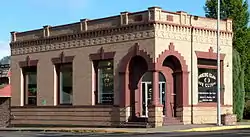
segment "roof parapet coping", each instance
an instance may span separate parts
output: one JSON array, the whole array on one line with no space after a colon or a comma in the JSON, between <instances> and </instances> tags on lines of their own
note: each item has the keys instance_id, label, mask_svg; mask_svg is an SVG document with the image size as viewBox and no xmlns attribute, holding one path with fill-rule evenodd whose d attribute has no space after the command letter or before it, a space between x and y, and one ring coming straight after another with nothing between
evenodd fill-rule
<instances>
[{"instance_id":1,"label":"roof parapet coping","mask_svg":"<svg viewBox=\"0 0 250 137\"><path fill-rule=\"evenodd\" d=\"M19 32L13 31L9 33L11 33L11 41L14 42L16 41L16 34Z\"/></svg>"},{"instance_id":2,"label":"roof parapet coping","mask_svg":"<svg viewBox=\"0 0 250 137\"><path fill-rule=\"evenodd\" d=\"M149 7L148 10L148 21L160 21L161 20L161 16L162 8L160 7L155 6L153 7Z\"/></svg>"},{"instance_id":3,"label":"roof parapet coping","mask_svg":"<svg viewBox=\"0 0 250 137\"><path fill-rule=\"evenodd\" d=\"M148 10L157 9L163 9L159 6L151 6L153 7L149 7Z\"/></svg>"},{"instance_id":4,"label":"roof parapet coping","mask_svg":"<svg viewBox=\"0 0 250 137\"><path fill-rule=\"evenodd\" d=\"M120 15L113 16L104 18L90 20L89 18L80 19L80 22L73 23L71 24L61 25L63 27L45 25L42 29L38 29L21 32L14 32L16 31L11 32L11 42L22 41L43 38L43 37L58 36L64 34L70 34L78 32L83 32L103 28L103 29L111 27L118 27L124 25L135 24L145 22L145 23L150 22L158 21L159 22L172 23L178 25L183 25L187 26L192 25L195 27L198 27L206 29L216 29L212 26L206 25L206 21L211 21L216 24L216 19L207 18L199 16L191 15L184 11L169 12L164 10L161 7L155 6L151 7L148 7L148 10L141 11L135 12L130 12L126 11L120 12ZM232 19L226 19L221 21L222 25L221 29L224 31L232 32ZM135 15L139 15L142 16L142 20L139 21L135 19ZM58 27L59 29L54 30L53 27ZM196 22L190 23L190 19ZM71 25L73 24L77 25Z\"/></svg>"},{"instance_id":5,"label":"roof parapet coping","mask_svg":"<svg viewBox=\"0 0 250 137\"><path fill-rule=\"evenodd\" d=\"M85 18L83 19L81 19L80 22L80 31L87 31L88 30L88 26L87 22L91 19Z\"/></svg>"},{"instance_id":6,"label":"roof parapet coping","mask_svg":"<svg viewBox=\"0 0 250 137\"><path fill-rule=\"evenodd\" d=\"M119 13L122 15L125 14L129 14L131 12L125 11Z\"/></svg>"},{"instance_id":7,"label":"roof parapet coping","mask_svg":"<svg viewBox=\"0 0 250 137\"><path fill-rule=\"evenodd\" d=\"M50 27L53 27L49 25L45 25L44 27L43 25L43 36L45 37L49 37L50 35Z\"/></svg>"},{"instance_id":8,"label":"roof parapet coping","mask_svg":"<svg viewBox=\"0 0 250 137\"><path fill-rule=\"evenodd\" d=\"M123 25L128 25L128 16L129 12L127 11L123 11L125 12L120 12L120 24Z\"/></svg>"}]
</instances>

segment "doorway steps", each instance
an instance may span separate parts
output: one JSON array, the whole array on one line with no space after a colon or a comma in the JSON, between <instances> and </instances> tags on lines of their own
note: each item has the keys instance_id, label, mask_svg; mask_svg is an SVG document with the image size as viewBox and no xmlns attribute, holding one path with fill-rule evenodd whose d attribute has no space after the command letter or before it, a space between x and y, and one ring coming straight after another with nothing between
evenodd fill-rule
<instances>
[{"instance_id":1,"label":"doorway steps","mask_svg":"<svg viewBox=\"0 0 250 137\"><path fill-rule=\"evenodd\" d=\"M177 118L173 117L169 118L171 117L164 117L163 120L163 124L164 126L173 125L183 125L183 122L180 122L182 121Z\"/></svg>"}]
</instances>

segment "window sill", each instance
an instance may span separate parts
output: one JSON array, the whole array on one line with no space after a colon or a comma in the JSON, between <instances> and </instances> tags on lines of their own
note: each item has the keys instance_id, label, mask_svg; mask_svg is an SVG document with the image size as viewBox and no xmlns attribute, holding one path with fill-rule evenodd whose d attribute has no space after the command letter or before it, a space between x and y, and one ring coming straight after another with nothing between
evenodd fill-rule
<instances>
[{"instance_id":1,"label":"window sill","mask_svg":"<svg viewBox=\"0 0 250 137\"><path fill-rule=\"evenodd\" d=\"M102 103L98 103L98 104L93 105L96 106L114 106L114 104L107 104L103 103L102 105Z\"/></svg>"},{"instance_id":2,"label":"window sill","mask_svg":"<svg viewBox=\"0 0 250 137\"><path fill-rule=\"evenodd\" d=\"M59 104L56 106L73 106L73 104Z\"/></svg>"}]
</instances>

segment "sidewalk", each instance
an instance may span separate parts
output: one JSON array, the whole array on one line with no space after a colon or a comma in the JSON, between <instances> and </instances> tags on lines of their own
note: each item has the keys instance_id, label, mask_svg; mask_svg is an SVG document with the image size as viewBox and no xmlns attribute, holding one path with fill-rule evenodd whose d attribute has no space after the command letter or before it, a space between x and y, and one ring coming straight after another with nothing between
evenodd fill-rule
<instances>
[{"instance_id":1,"label":"sidewalk","mask_svg":"<svg viewBox=\"0 0 250 137\"><path fill-rule=\"evenodd\" d=\"M238 125L236 126L225 126L205 125L179 125L165 126L157 128L69 128L65 127L59 128L38 128L34 127L12 128L0 128L0 132L3 131L29 131L46 132L50 132L48 131L55 132L88 132L107 133L154 133L173 132L194 132L211 131L226 130L235 129L250 128L250 123L238 123Z\"/></svg>"}]
</instances>

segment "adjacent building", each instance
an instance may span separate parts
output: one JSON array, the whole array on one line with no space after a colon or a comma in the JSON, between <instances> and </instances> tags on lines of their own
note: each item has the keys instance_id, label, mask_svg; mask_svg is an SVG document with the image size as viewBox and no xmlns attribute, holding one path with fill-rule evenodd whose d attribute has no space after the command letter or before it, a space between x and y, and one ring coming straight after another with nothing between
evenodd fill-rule
<instances>
[{"instance_id":1,"label":"adjacent building","mask_svg":"<svg viewBox=\"0 0 250 137\"><path fill-rule=\"evenodd\" d=\"M0 64L0 127L5 127L9 126L10 122L10 107L11 93L10 82L9 84L10 78L10 65L8 64Z\"/></svg>"},{"instance_id":2,"label":"adjacent building","mask_svg":"<svg viewBox=\"0 0 250 137\"><path fill-rule=\"evenodd\" d=\"M216 84L217 77L216 34L216 20L204 17L194 16L182 11L172 12L165 11L159 7L151 7L144 11L134 12L122 12L116 16L91 20L83 19L79 22L58 26L45 26L41 29L19 32L12 32L11 51L11 81L12 93L11 108L14 118L11 122L12 125L55 125L63 126L67 125L82 126L127 126L132 123L154 127L173 124L191 124L216 123L216 103L217 99ZM220 48L221 96L222 113L232 113L232 19L221 20L220 27Z\"/></svg>"}]
</instances>

